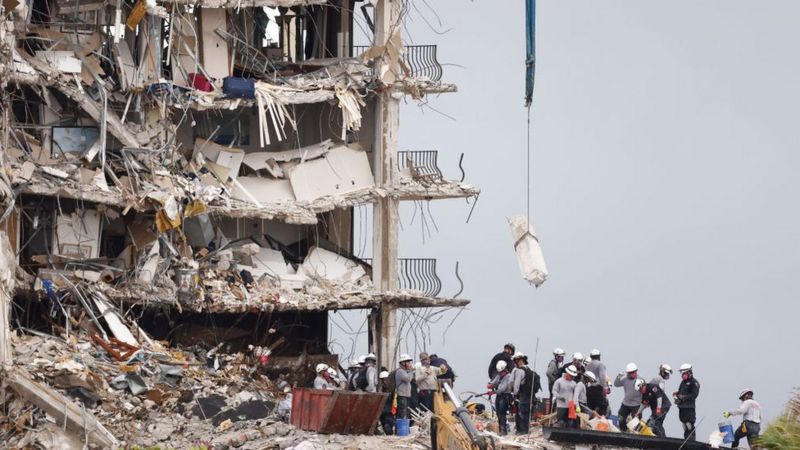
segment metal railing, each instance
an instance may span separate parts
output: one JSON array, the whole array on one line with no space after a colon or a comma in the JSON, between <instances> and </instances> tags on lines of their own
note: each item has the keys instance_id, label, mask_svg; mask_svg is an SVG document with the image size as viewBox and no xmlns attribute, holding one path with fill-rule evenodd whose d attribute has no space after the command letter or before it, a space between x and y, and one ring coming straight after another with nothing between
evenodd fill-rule
<instances>
[{"instance_id":1,"label":"metal railing","mask_svg":"<svg viewBox=\"0 0 800 450\"><path fill-rule=\"evenodd\" d=\"M443 69L437 58L437 45L412 45L404 47L403 60L409 68L411 77L421 77L433 81L440 81L443 73ZM358 56L370 48L370 46L352 46L352 56Z\"/></svg>"},{"instance_id":2,"label":"metal railing","mask_svg":"<svg viewBox=\"0 0 800 450\"><path fill-rule=\"evenodd\" d=\"M432 297L436 297L440 293L442 286L441 280L436 273L436 268L437 260L433 258L398 258L397 262L398 270L398 280L400 289L407 290L414 290L422 292L425 296ZM372 258L363 258L363 261L372 264Z\"/></svg>"},{"instance_id":3,"label":"metal railing","mask_svg":"<svg viewBox=\"0 0 800 450\"><path fill-rule=\"evenodd\" d=\"M425 150L421 151L398 151L397 157L399 170L409 169L413 178L421 178L435 180L440 180L444 177L438 166L438 151L432 150Z\"/></svg>"}]
</instances>

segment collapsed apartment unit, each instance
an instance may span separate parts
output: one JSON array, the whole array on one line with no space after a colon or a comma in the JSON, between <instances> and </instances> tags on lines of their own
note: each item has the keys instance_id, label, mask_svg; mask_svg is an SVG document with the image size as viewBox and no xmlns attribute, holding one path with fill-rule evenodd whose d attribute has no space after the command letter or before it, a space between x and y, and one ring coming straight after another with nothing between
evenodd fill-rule
<instances>
[{"instance_id":1,"label":"collapsed apartment unit","mask_svg":"<svg viewBox=\"0 0 800 450\"><path fill-rule=\"evenodd\" d=\"M404 46L401 37L405 1L303 0L3 0L0 27L0 79L2 83L2 143L0 181L3 286L0 313L0 356L13 394L48 414L101 447L127 440L102 426L102 417L141 414L135 401L115 406L101 401L116 385L97 378L99 367L112 374L126 396L149 390L158 382L204 378L193 367L240 367L252 358L267 381L297 382L318 361L339 362L328 350L328 313L344 309L368 309L370 348L387 368L396 364L398 308L464 307L467 300L442 298L434 259L398 257L398 202L477 197L477 188L443 177L434 151L398 151L399 102L456 90L442 81L435 46ZM372 206L372 257L359 259L354 249L355 208ZM86 431L87 414L100 405L91 432ZM365 46L353 45L357 29L368 38ZM157 404L170 404L169 389L162 389ZM255 378L242 377L242 383L249 386Z\"/></svg>"}]
</instances>

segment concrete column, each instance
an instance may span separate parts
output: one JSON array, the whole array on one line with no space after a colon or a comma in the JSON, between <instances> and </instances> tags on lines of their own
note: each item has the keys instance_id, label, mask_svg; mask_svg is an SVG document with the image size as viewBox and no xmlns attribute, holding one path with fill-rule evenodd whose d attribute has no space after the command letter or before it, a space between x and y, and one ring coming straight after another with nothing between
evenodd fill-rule
<instances>
[{"instance_id":1,"label":"concrete column","mask_svg":"<svg viewBox=\"0 0 800 450\"><path fill-rule=\"evenodd\" d=\"M399 95L395 95L394 74L399 73L399 61L390 55L398 55L402 45L400 37L400 14L402 5L400 0L379 0L375 6L375 46L385 46L387 50L379 61L377 69L386 87L375 100L375 121L373 149L376 185L383 186L392 185L396 179L399 118ZM382 291L395 291L398 287L397 263L398 251L398 200L385 198L376 202L373 207L373 283ZM377 353L381 365L391 369L396 366L397 348L397 309L388 305L382 305L379 310L371 315L371 320L376 321L376 348L372 349Z\"/></svg>"}]
</instances>

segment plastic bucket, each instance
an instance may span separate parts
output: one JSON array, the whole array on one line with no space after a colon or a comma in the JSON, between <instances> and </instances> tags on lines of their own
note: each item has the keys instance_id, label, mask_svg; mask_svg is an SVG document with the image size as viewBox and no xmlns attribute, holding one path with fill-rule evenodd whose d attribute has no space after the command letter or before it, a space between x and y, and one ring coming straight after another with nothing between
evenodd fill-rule
<instances>
[{"instance_id":1,"label":"plastic bucket","mask_svg":"<svg viewBox=\"0 0 800 450\"><path fill-rule=\"evenodd\" d=\"M723 442L727 444L732 443L734 439L734 430L731 422L729 421L718 422L718 427L720 432L724 434L723 438Z\"/></svg>"},{"instance_id":2,"label":"plastic bucket","mask_svg":"<svg viewBox=\"0 0 800 450\"><path fill-rule=\"evenodd\" d=\"M610 417L609 415L609 419L613 424L614 426L618 428L619 426L619 417L616 415L611 415Z\"/></svg>"},{"instance_id":3,"label":"plastic bucket","mask_svg":"<svg viewBox=\"0 0 800 450\"><path fill-rule=\"evenodd\" d=\"M410 419L406 418L397 418L396 421L396 436L408 436L410 433Z\"/></svg>"}]
</instances>

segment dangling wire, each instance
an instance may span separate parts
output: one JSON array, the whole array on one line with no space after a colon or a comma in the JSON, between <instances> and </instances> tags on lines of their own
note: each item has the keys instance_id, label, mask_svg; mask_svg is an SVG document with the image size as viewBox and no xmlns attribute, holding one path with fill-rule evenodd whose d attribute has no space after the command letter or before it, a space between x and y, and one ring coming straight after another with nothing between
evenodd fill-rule
<instances>
[{"instance_id":1,"label":"dangling wire","mask_svg":"<svg viewBox=\"0 0 800 450\"><path fill-rule=\"evenodd\" d=\"M530 226L531 218L530 212L531 204L531 108L532 107L528 106L527 111L527 162L526 167L527 173L526 206L527 210L526 217L528 222L528 226Z\"/></svg>"}]
</instances>

